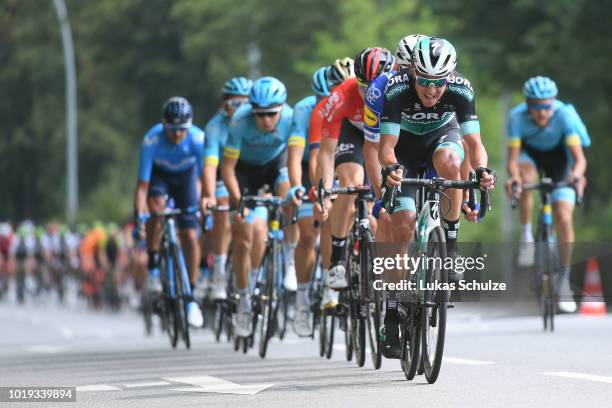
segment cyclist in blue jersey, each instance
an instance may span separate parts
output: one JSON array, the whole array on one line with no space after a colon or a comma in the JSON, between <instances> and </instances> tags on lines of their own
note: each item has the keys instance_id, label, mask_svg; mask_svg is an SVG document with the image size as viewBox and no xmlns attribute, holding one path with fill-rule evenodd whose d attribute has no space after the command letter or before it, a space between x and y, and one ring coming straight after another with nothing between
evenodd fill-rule
<instances>
[{"instance_id":1,"label":"cyclist in blue jersey","mask_svg":"<svg viewBox=\"0 0 612 408\"><path fill-rule=\"evenodd\" d=\"M141 145L138 175L138 181L135 192L135 213L141 230L147 213L162 211L166 205L166 197L173 198L178 208L188 208L198 205L198 176L203 180L204 132L193 124L193 111L190 103L184 97L172 97L163 105L163 120L148 131ZM196 281L199 268L200 250L197 238L197 220L195 215L185 215L178 218L179 236L189 274L192 288L185 288L189 297ZM161 221L152 217L147 223L146 234L147 240L149 280L148 285L150 290L157 293L161 292L159 247L161 235ZM201 327L203 323L202 313L195 301L191 300L188 305L188 322L195 327Z\"/></svg>"},{"instance_id":2,"label":"cyclist in blue jersey","mask_svg":"<svg viewBox=\"0 0 612 408\"><path fill-rule=\"evenodd\" d=\"M229 195L221 177L219 163L228 138L229 121L237 109L242 105L248 102L248 97L253 81L243 77L235 77L225 82L223 90L223 105L213 117L205 126L205 162L204 173L205 183L203 187L203 206L229 205ZM226 300L226 286L225 268L231 235L229 213L225 211L218 211L213 213L213 227L210 234L212 242L213 260L213 267L211 293L212 300Z\"/></svg>"},{"instance_id":3,"label":"cyclist in blue jersey","mask_svg":"<svg viewBox=\"0 0 612 408\"><path fill-rule=\"evenodd\" d=\"M291 186L287 199L291 200L297 191L304 193L310 189L315 178L316 161L319 145L318 143L308 144L309 127L311 115L316 104L329 94L333 84L330 79L331 71L331 66L316 69L312 79L311 86L316 95L309 96L299 101L294 107L294 111L288 146L288 167ZM297 288L296 311L293 326L296 333L300 336L310 336L312 332L310 312L309 293L312 272L315 266L317 231L313 223L313 204L309 202L303 202L298 209L297 215L299 232L299 237L295 253L295 261L297 276Z\"/></svg>"},{"instance_id":4,"label":"cyclist in blue jersey","mask_svg":"<svg viewBox=\"0 0 612 408\"><path fill-rule=\"evenodd\" d=\"M222 176L229 193L230 205L237 209L242 195L255 195L265 185L272 187L278 196L286 196L289 189L289 180L287 170L287 144L293 113L293 109L286 104L287 92L283 83L274 77L263 77L254 81L249 97L249 103L238 108L230 122L228 141L224 149L224 157L222 165ZM265 245L267 225L265 220L254 216L251 222L241 218L241 214L234 214L232 226L232 233L234 245L233 264L236 275L236 287L240 299L233 323L236 336L247 337L251 332L251 303L248 285L249 270L256 270L261 262ZM285 229L287 242L295 242L297 237L295 225Z\"/></svg>"},{"instance_id":5,"label":"cyclist in blue jersey","mask_svg":"<svg viewBox=\"0 0 612 408\"><path fill-rule=\"evenodd\" d=\"M525 82L523 89L526 102L515 107L510 113L508 125L508 166L509 179L506 185L509 195L513 184L534 183L539 171L556 182L566 181L575 182L579 195L583 190L586 182L585 173L587 165L582 146L580 125L577 121L573 110L566 109L566 105L557 99L558 90L554 81L546 77L539 76L531 78ZM566 243L560 247L561 279L560 294L564 301L558 303L561 311L574 312L577 304L571 299L571 290L569 286L569 278L572 252L570 243L574 242L574 230L572 221L576 192L570 187L556 188L552 194L552 204L558 243ZM531 225L532 203L532 193L526 191L520 195L521 242L531 244L534 240ZM531 266L534 261L534 245L520 245L519 266Z\"/></svg>"}]
</instances>

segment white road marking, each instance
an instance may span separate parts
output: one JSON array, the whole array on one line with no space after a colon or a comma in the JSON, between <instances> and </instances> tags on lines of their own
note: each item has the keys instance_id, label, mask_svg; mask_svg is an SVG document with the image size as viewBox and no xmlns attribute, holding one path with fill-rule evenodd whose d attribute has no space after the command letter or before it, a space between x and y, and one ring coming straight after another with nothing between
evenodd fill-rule
<instances>
[{"instance_id":1,"label":"white road marking","mask_svg":"<svg viewBox=\"0 0 612 408\"><path fill-rule=\"evenodd\" d=\"M254 395L274 385L271 383L242 385L210 376L192 376L188 377L164 378L164 380L192 385L194 387L186 387L171 389L171 391L191 392L214 393L231 394L250 395Z\"/></svg>"},{"instance_id":2,"label":"white road marking","mask_svg":"<svg viewBox=\"0 0 612 408\"><path fill-rule=\"evenodd\" d=\"M494 363L490 361L477 360L461 358L444 356L442 361L446 363L454 364L473 365L489 365Z\"/></svg>"},{"instance_id":3,"label":"white road marking","mask_svg":"<svg viewBox=\"0 0 612 408\"><path fill-rule=\"evenodd\" d=\"M38 353L57 353L66 350L66 348L57 346L43 344L41 345L33 345L24 347L24 350L29 352Z\"/></svg>"},{"instance_id":4,"label":"white road marking","mask_svg":"<svg viewBox=\"0 0 612 408\"><path fill-rule=\"evenodd\" d=\"M583 380L612 384L612 377L608 376L595 375L591 374L573 372L560 371L556 372L545 372L541 373L542 375L555 376L566 378L578 379Z\"/></svg>"},{"instance_id":5,"label":"white road marking","mask_svg":"<svg viewBox=\"0 0 612 408\"><path fill-rule=\"evenodd\" d=\"M85 385L76 387L76 391L79 392L88 392L109 391L118 391L122 390L120 388L105 384L93 384L91 385Z\"/></svg>"},{"instance_id":6,"label":"white road marking","mask_svg":"<svg viewBox=\"0 0 612 408\"><path fill-rule=\"evenodd\" d=\"M126 388L150 387L168 385L171 383L164 381L155 381L153 382L147 382L133 383L123 384L122 386Z\"/></svg>"}]
</instances>

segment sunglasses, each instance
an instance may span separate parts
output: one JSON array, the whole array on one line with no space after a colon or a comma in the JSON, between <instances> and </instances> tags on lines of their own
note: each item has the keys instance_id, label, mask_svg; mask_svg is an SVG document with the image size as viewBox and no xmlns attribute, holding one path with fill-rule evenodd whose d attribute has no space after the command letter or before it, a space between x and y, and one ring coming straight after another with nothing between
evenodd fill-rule
<instances>
[{"instance_id":1,"label":"sunglasses","mask_svg":"<svg viewBox=\"0 0 612 408\"><path fill-rule=\"evenodd\" d=\"M280 111L253 111L253 114L258 117L273 117L277 115Z\"/></svg>"},{"instance_id":2,"label":"sunglasses","mask_svg":"<svg viewBox=\"0 0 612 408\"><path fill-rule=\"evenodd\" d=\"M428 87L432 85L437 88L440 88L446 85L448 82L446 78L432 79L423 77L416 75L415 74L415 79L417 84L424 87Z\"/></svg>"},{"instance_id":3,"label":"sunglasses","mask_svg":"<svg viewBox=\"0 0 612 408\"><path fill-rule=\"evenodd\" d=\"M528 104L529 109L532 110L538 111L541 110L549 110L552 108L552 104L532 103L534 104L529 103L531 104Z\"/></svg>"},{"instance_id":4,"label":"sunglasses","mask_svg":"<svg viewBox=\"0 0 612 408\"><path fill-rule=\"evenodd\" d=\"M231 99L224 102L229 106L227 107L236 108L246 103L246 101L238 99Z\"/></svg>"}]
</instances>

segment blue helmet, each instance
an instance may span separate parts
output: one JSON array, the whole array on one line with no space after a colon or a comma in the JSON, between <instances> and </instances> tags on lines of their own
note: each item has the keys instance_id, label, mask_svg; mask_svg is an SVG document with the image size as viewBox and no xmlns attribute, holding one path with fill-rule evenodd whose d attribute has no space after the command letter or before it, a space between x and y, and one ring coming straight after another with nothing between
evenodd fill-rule
<instances>
[{"instance_id":1,"label":"blue helmet","mask_svg":"<svg viewBox=\"0 0 612 408\"><path fill-rule=\"evenodd\" d=\"M280 81L274 77L266 76L255 80L251 89L249 96L249 101L251 104L261 108L266 108L275 105L280 105L286 102L287 96L286 86Z\"/></svg>"},{"instance_id":2,"label":"blue helmet","mask_svg":"<svg viewBox=\"0 0 612 408\"><path fill-rule=\"evenodd\" d=\"M330 83L328 79L330 74L331 66L325 66L327 67L322 67L315 71L312 78L311 86L314 92L319 96L324 97L330 95Z\"/></svg>"},{"instance_id":3,"label":"blue helmet","mask_svg":"<svg viewBox=\"0 0 612 408\"><path fill-rule=\"evenodd\" d=\"M223 92L224 95L231 95L248 96L252 87L253 83L251 80L244 77L235 77L228 80L224 83Z\"/></svg>"},{"instance_id":4,"label":"blue helmet","mask_svg":"<svg viewBox=\"0 0 612 408\"><path fill-rule=\"evenodd\" d=\"M167 100L164 104L162 110L162 114L164 126L173 129L186 129L192 126L193 116L193 110L191 105L188 100L182 97L174 96Z\"/></svg>"},{"instance_id":5,"label":"blue helmet","mask_svg":"<svg viewBox=\"0 0 612 408\"><path fill-rule=\"evenodd\" d=\"M523 93L526 98L533 99L543 99L554 98L558 95L558 90L557 86L553 80L547 77L540 76L536 76L529 79L524 83L523 89Z\"/></svg>"}]
</instances>

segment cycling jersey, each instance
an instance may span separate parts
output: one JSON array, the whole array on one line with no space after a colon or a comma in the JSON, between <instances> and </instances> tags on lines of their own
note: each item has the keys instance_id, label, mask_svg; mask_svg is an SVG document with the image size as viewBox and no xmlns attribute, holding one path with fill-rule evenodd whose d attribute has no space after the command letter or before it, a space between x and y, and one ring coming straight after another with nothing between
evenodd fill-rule
<instances>
[{"instance_id":1,"label":"cycling jersey","mask_svg":"<svg viewBox=\"0 0 612 408\"><path fill-rule=\"evenodd\" d=\"M363 131L364 101L359 93L358 82L356 78L350 78L339 85L330 93L322 110L323 116L323 122L322 137L334 139L339 139L343 121L347 120L356 128Z\"/></svg>"},{"instance_id":2,"label":"cycling jersey","mask_svg":"<svg viewBox=\"0 0 612 408\"><path fill-rule=\"evenodd\" d=\"M311 115L317 103L317 98L314 96L308 96L300 101L294 106L294 110L288 145L291 146L299 146L304 147L304 152L302 162L308 163L310 150L310 144L305 143L308 137Z\"/></svg>"},{"instance_id":3,"label":"cycling jersey","mask_svg":"<svg viewBox=\"0 0 612 408\"><path fill-rule=\"evenodd\" d=\"M227 114L223 109L219 109L210 121L206 124L205 129L204 157L206 165L211 165L218 166L223 153L223 149L227 143L228 135L229 118Z\"/></svg>"},{"instance_id":4,"label":"cycling jersey","mask_svg":"<svg viewBox=\"0 0 612 408\"><path fill-rule=\"evenodd\" d=\"M276 158L286 149L293 115L293 109L289 106L285 104L280 114L281 116L275 129L271 132L262 132L256 125L254 116L252 112L252 106L249 104L244 104L237 109L230 122L228 141L224 149L224 156L230 158L239 159L247 163L255 165L264 165Z\"/></svg>"},{"instance_id":5,"label":"cycling jersey","mask_svg":"<svg viewBox=\"0 0 612 408\"><path fill-rule=\"evenodd\" d=\"M387 85L390 78L394 76L397 72L395 69L380 75L371 82L365 92L364 101L364 135L366 139L372 142L378 143L380 138L380 115L382 114L384 106L384 93Z\"/></svg>"},{"instance_id":6,"label":"cycling jersey","mask_svg":"<svg viewBox=\"0 0 612 408\"><path fill-rule=\"evenodd\" d=\"M161 170L168 173L180 173L188 170L195 166L200 175L203 167L204 147L204 132L196 126L191 126L188 130L188 134L180 144L174 144L166 137L163 124L160 123L152 127L145 136L141 147L139 169L139 180L149 182L154 164Z\"/></svg>"},{"instance_id":7,"label":"cycling jersey","mask_svg":"<svg viewBox=\"0 0 612 408\"><path fill-rule=\"evenodd\" d=\"M475 95L469 81L457 72L447 77L448 83L446 90L435 106L428 108L423 106L416 92L413 79L408 70L402 70L389 79L385 92L384 111L381 117L380 133L398 136L403 132L418 135L424 135L450 124L455 120L459 123L460 129L462 135L480 132L480 127L475 108Z\"/></svg>"},{"instance_id":8,"label":"cycling jersey","mask_svg":"<svg viewBox=\"0 0 612 408\"><path fill-rule=\"evenodd\" d=\"M564 108L565 104L559 100L555 100L552 107L553 113L548 124L545 128L538 127L532 120L529 114L527 104L525 103L520 104L511 110L508 123L508 135L509 139L508 144L511 147L519 147L524 146L539 151L546 151L555 149L562 143L568 146L581 145L581 139L579 135L579 130L576 122L573 118Z\"/></svg>"}]
</instances>

